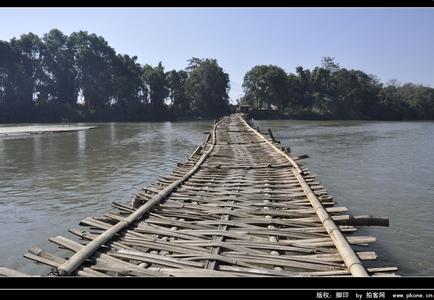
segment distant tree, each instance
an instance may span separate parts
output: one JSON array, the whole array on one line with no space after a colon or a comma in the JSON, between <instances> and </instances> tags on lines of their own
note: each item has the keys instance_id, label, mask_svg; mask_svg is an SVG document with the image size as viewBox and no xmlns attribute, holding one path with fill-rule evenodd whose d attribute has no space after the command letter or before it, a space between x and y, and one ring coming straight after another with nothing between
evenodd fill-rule
<instances>
[{"instance_id":1,"label":"distant tree","mask_svg":"<svg viewBox=\"0 0 434 300\"><path fill-rule=\"evenodd\" d=\"M110 47L103 37L98 36L94 34L89 34L85 31L75 32L70 35L70 46L74 56L75 66L77 73L77 83L79 90L83 96L87 108L91 111L101 112L105 110L111 105L114 85L113 84L113 61L117 58L114 49Z\"/></svg>"},{"instance_id":2,"label":"distant tree","mask_svg":"<svg viewBox=\"0 0 434 300\"><path fill-rule=\"evenodd\" d=\"M266 77L270 84L270 87L268 91L270 98L269 102L275 105L282 111L288 106L289 102L289 93L288 89L289 85L287 75L285 71L281 68L276 66L271 66L269 71Z\"/></svg>"},{"instance_id":3,"label":"distant tree","mask_svg":"<svg viewBox=\"0 0 434 300\"><path fill-rule=\"evenodd\" d=\"M387 83L383 86L387 87L391 86L396 87L400 87L401 85L399 81L397 80L399 79L391 79L393 80L389 80L388 82L385 82Z\"/></svg>"},{"instance_id":4,"label":"distant tree","mask_svg":"<svg viewBox=\"0 0 434 300\"><path fill-rule=\"evenodd\" d=\"M434 119L434 90L433 88L415 84L411 83L406 83L397 89L400 97L409 107L415 114L416 118L421 119Z\"/></svg>"},{"instance_id":5,"label":"distant tree","mask_svg":"<svg viewBox=\"0 0 434 300\"><path fill-rule=\"evenodd\" d=\"M244 91L247 96L247 99L256 99L257 107L261 107L265 102L269 109L273 105L278 106L282 112L289 104L289 85L286 72L282 68L272 65L257 65L247 72L244 78L243 85Z\"/></svg>"},{"instance_id":6,"label":"distant tree","mask_svg":"<svg viewBox=\"0 0 434 300\"><path fill-rule=\"evenodd\" d=\"M0 122L80 121L129 120L162 120L171 117L190 115L210 118L228 113L233 107L229 105L229 75L212 59L191 58L185 70L173 70L166 73L161 62L156 66L142 65L137 62L137 57L117 54L103 37L83 31L75 32L68 36L54 28L41 38L31 32L9 41L0 41ZM333 57L323 57L320 65L311 70L298 66L293 74L288 74L280 67L273 65L257 65L245 74L243 84L244 94L236 103L247 104L258 108L276 106L283 112L288 112L295 117L305 117L345 119L434 119L434 91L432 87L409 83L399 84L395 80L383 85L378 78L363 71L341 67ZM170 112L165 102L170 99Z\"/></svg>"},{"instance_id":7,"label":"distant tree","mask_svg":"<svg viewBox=\"0 0 434 300\"><path fill-rule=\"evenodd\" d=\"M379 106L378 113L382 118L387 120L400 119L406 119L414 117L416 113L410 107L410 106L403 98L400 94L398 87L393 85L389 85L380 90L378 97L379 99Z\"/></svg>"},{"instance_id":8,"label":"distant tree","mask_svg":"<svg viewBox=\"0 0 434 300\"><path fill-rule=\"evenodd\" d=\"M288 79L288 95L289 99L288 103L292 113L294 113L298 106L299 107L303 107L304 101L304 96L305 92L303 88L301 87L301 83L299 79L296 75L292 74L288 74L287 81Z\"/></svg>"},{"instance_id":9,"label":"distant tree","mask_svg":"<svg viewBox=\"0 0 434 300\"><path fill-rule=\"evenodd\" d=\"M48 80L48 90L46 91L47 97L50 102L61 103L76 104L78 95L77 77L78 73L75 64L73 48L71 44L71 40L58 29L53 29L42 37L45 45L44 50L44 55L42 61L42 65L44 72L47 76Z\"/></svg>"},{"instance_id":10,"label":"distant tree","mask_svg":"<svg viewBox=\"0 0 434 300\"><path fill-rule=\"evenodd\" d=\"M381 88L381 86L377 79L359 70L349 70L342 68L333 74L331 81L331 91L334 100L332 104L332 109L335 116L339 118L349 119L354 118L367 118L372 117L376 114L377 96Z\"/></svg>"},{"instance_id":11,"label":"distant tree","mask_svg":"<svg viewBox=\"0 0 434 300\"><path fill-rule=\"evenodd\" d=\"M131 57L127 55L120 55L119 53L113 63L114 81L114 89L113 96L115 100L114 105L121 113L124 119L130 119L128 118L140 119L140 115L143 111L147 96L147 89L142 76L143 70L141 65L137 61L137 56Z\"/></svg>"},{"instance_id":12,"label":"distant tree","mask_svg":"<svg viewBox=\"0 0 434 300\"><path fill-rule=\"evenodd\" d=\"M331 80L332 74L329 68L320 67L316 67L311 73L312 89L313 102L312 104L314 108L318 110L320 114L328 114L330 110L330 101L332 98L330 87Z\"/></svg>"},{"instance_id":13,"label":"distant tree","mask_svg":"<svg viewBox=\"0 0 434 300\"><path fill-rule=\"evenodd\" d=\"M354 108L356 113L356 117L362 119L366 119L377 118L380 116L377 114L378 108L378 95L381 90L383 86L380 82L378 78L373 75L367 74L360 70L351 70L355 75L357 79L358 85L354 92Z\"/></svg>"},{"instance_id":14,"label":"distant tree","mask_svg":"<svg viewBox=\"0 0 434 300\"><path fill-rule=\"evenodd\" d=\"M197 68L204 60L204 59L197 58L195 57L190 58L192 59L187 60L188 64L186 68L185 68L187 72L189 72Z\"/></svg>"},{"instance_id":15,"label":"distant tree","mask_svg":"<svg viewBox=\"0 0 434 300\"><path fill-rule=\"evenodd\" d=\"M336 62L334 57L330 57L326 56L327 57L322 57L321 64L322 68L329 72L330 73L334 73L340 70L340 65Z\"/></svg>"},{"instance_id":16,"label":"distant tree","mask_svg":"<svg viewBox=\"0 0 434 300\"><path fill-rule=\"evenodd\" d=\"M254 67L245 74L242 86L245 94L243 98L245 103L248 104L256 103L256 108L262 108L263 104L268 102L267 96L268 84L265 78L265 74L268 72L268 67L264 65Z\"/></svg>"},{"instance_id":17,"label":"distant tree","mask_svg":"<svg viewBox=\"0 0 434 300\"><path fill-rule=\"evenodd\" d=\"M40 38L32 33L22 35L19 39L14 38L10 41L10 45L17 54L16 57L20 66L17 71L21 71L20 80L15 82L16 88L16 95L15 104L21 106L23 110L32 108L34 103L37 99L47 80L46 76L43 72L41 61L44 50L44 44Z\"/></svg>"},{"instance_id":18,"label":"distant tree","mask_svg":"<svg viewBox=\"0 0 434 300\"><path fill-rule=\"evenodd\" d=\"M0 103L6 107L6 105L11 106L15 104L16 100L19 96L19 89L21 84L24 79L23 77L24 73L22 69L21 61L18 53L11 47L10 43L4 41L0 41Z\"/></svg>"},{"instance_id":19,"label":"distant tree","mask_svg":"<svg viewBox=\"0 0 434 300\"><path fill-rule=\"evenodd\" d=\"M312 72L311 75L312 85L314 90L321 93L326 94L328 91L330 84L331 74L332 74L329 69L316 67Z\"/></svg>"},{"instance_id":20,"label":"distant tree","mask_svg":"<svg viewBox=\"0 0 434 300\"><path fill-rule=\"evenodd\" d=\"M201 59L201 60L193 58L190 62L186 69L189 73L186 82L186 94L189 99L191 99L191 106L192 112L200 116L207 117L214 117L229 113L229 99L228 92L230 87L229 82L229 75L220 67L215 59Z\"/></svg>"},{"instance_id":21,"label":"distant tree","mask_svg":"<svg viewBox=\"0 0 434 300\"><path fill-rule=\"evenodd\" d=\"M296 73L298 81L300 98L298 102L302 108L309 108L312 106L314 99L312 95L313 93L312 88L312 76L311 71L307 69L303 69L303 67L299 65L296 69Z\"/></svg>"},{"instance_id":22,"label":"distant tree","mask_svg":"<svg viewBox=\"0 0 434 300\"><path fill-rule=\"evenodd\" d=\"M183 70L178 71L172 70L166 74L167 85L169 90L169 96L171 100L171 105L174 111L181 112L186 112L190 110L190 102L186 94L186 82L188 77L188 73Z\"/></svg>"},{"instance_id":23,"label":"distant tree","mask_svg":"<svg viewBox=\"0 0 434 300\"><path fill-rule=\"evenodd\" d=\"M164 71L164 67L160 61L159 63L155 68L149 65L145 65L143 68L143 76L148 92L148 100L151 105L153 109L161 110L164 106L164 100L168 97L169 93L167 86L166 79L166 75Z\"/></svg>"}]
</instances>

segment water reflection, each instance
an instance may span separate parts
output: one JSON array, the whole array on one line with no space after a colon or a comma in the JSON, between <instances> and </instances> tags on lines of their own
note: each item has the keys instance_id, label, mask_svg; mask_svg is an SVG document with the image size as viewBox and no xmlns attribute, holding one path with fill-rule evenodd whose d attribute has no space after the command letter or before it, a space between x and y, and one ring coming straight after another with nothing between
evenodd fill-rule
<instances>
[{"instance_id":1,"label":"water reflection","mask_svg":"<svg viewBox=\"0 0 434 300\"><path fill-rule=\"evenodd\" d=\"M84 157L84 156L86 152L86 136L88 131L86 130L82 131L77 132L77 141L78 155L80 158Z\"/></svg>"}]
</instances>

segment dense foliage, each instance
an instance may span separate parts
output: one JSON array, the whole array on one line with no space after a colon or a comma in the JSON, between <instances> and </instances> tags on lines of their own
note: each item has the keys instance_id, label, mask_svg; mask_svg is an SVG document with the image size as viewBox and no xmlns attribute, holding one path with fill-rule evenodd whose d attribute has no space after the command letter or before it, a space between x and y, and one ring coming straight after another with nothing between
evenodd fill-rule
<instances>
[{"instance_id":1,"label":"dense foliage","mask_svg":"<svg viewBox=\"0 0 434 300\"><path fill-rule=\"evenodd\" d=\"M31 33L6 41L0 41L0 122L51 122L74 121L127 121L166 120L180 118L212 118L228 113L230 109L228 93L230 86L229 76L217 63L216 59L201 59L193 57L184 70L166 70L161 62L156 66L138 64L136 56L117 54L104 38L84 31L75 32L68 36L54 28L41 38ZM290 117L333 119L385 119L389 120L412 119L434 119L434 88L410 83L402 85L392 82L384 85L376 77L359 70L349 70L340 66L331 57L324 57L320 66L311 70L298 66L295 73L287 74L282 68L272 65L257 65L245 74L243 85L244 95L239 102L257 108L276 109Z\"/></svg>"},{"instance_id":2,"label":"dense foliage","mask_svg":"<svg viewBox=\"0 0 434 300\"><path fill-rule=\"evenodd\" d=\"M120 55L103 38L85 31L75 32L68 36L54 28L41 38L31 33L22 35L19 39L15 38L9 41L0 41L0 122L49 122L72 121L121 121L166 120L178 117L196 118L200 117L213 118L227 113L229 108L228 94L229 88L229 76L218 65L216 60L192 58L185 70L173 70L166 72L161 62L156 66L138 64L136 56Z\"/></svg>"},{"instance_id":3,"label":"dense foliage","mask_svg":"<svg viewBox=\"0 0 434 300\"><path fill-rule=\"evenodd\" d=\"M287 74L282 68L272 65L257 65L247 72L244 78L243 86L245 94L240 100L241 104L248 105L258 109L267 108L275 108L291 117L306 118L339 119L381 119L392 120L415 119L434 119L434 89L426 86L409 83L398 85L395 80L384 86L374 75L369 75L359 70L349 70L340 66L331 57L323 57L321 66L311 70L305 69L300 66L296 68L296 74Z\"/></svg>"}]
</instances>

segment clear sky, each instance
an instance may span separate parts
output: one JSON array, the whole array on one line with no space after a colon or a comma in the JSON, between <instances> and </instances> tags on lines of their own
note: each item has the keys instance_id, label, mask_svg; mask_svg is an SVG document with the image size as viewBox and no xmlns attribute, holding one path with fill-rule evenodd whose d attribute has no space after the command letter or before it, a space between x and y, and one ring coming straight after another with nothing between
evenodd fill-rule
<instances>
[{"instance_id":1,"label":"clear sky","mask_svg":"<svg viewBox=\"0 0 434 300\"><path fill-rule=\"evenodd\" d=\"M16 8L0 8L0 40L8 40L24 33L32 32L41 36L54 27L68 34L82 29L103 36L118 53L136 55L140 63L156 64L161 60L167 69L184 69L190 57L216 58L224 70L229 73L232 85L230 96L234 100L243 94L241 86L244 74L256 64L275 64L292 73L299 64L310 69L320 64L321 56L333 56L343 67L360 69L368 73L377 75L384 83L395 78L401 83L408 82L421 83L434 87L434 8L340 8L126 8Z\"/></svg>"}]
</instances>

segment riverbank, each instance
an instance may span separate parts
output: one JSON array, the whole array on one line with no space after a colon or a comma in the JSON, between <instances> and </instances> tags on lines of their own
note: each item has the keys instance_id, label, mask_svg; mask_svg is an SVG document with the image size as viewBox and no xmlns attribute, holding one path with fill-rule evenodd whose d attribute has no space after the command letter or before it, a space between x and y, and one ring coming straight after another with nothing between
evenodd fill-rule
<instances>
[{"instance_id":1,"label":"riverbank","mask_svg":"<svg viewBox=\"0 0 434 300\"><path fill-rule=\"evenodd\" d=\"M0 137L8 137L26 135L37 134L61 132L66 132L77 131L88 130L96 128L98 126L85 126L63 125L37 125L35 126L12 126L0 127Z\"/></svg>"},{"instance_id":2,"label":"riverbank","mask_svg":"<svg viewBox=\"0 0 434 300\"><path fill-rule=\"evenodd\" d=\"M431 121L434 119L412 118L407 117L405 118L344 118L337 118L330 115L323 115L318 113L310 112L301 112L292 114L288 113L284 113L277 111L258 110L254 110L247 113L248 117L252 118L256 120L293 120L316 121Z\"/></svg>"},{"instance_id":3,"label":"riverbank","mask_svg":"<svg viewBox=\"0 0 434 300\"><path fill-rule=\"evenodd\" d=\"M139 118L135 118L127 119L116 117L100 117L78 118L64 119L66 120L56 119L47 119L35 117L30 117L26 119L21 119L17 120L13 119L0 119L0 124L12 124L10 125L19 124L33 124L37 123L44 124L58 124L65 123L65 125L72 123L138 123L149 122L153 123L187 121L187 122L196 121L213 121L218 117L203 117L191 115L186 115L174 116L170 115L166 116L161 116L157 114L153 116L146 116Z\"/></svg>"}]
</instances>

